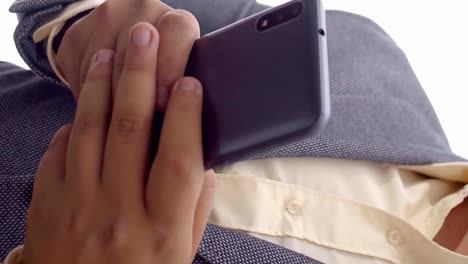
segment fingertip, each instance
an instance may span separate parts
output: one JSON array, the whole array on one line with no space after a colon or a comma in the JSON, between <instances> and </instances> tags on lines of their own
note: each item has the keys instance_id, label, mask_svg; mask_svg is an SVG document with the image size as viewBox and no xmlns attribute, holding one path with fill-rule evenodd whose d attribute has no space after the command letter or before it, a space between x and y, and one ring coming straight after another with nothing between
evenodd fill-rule
<instances>
[{"instance_id":1,"label":"fingertip","mask_svg":"<svg viewBox=\"0 0 468 264\"><path fill-rule=\"evenodd\" d=\"M134 75L136 74L137 79L141 82L143 77L147 81L155 82L158 51L159 45L159 34L154 26L145 22L141 22L136 24L131 28L128 42L128 46L125 52L125 58L122 67L122 71L120 76L119 85L125 77L124 76L129 74ZM144 77L140 74L147 75Z\"/></svg>"},{"instance_id":2,"label":"fingertip","mask_svg":"<svg viewBox=\"0 0 468 264\"><path fill-rule=\"evenodd\" d=\"M169 87L161 86L157 87L157 93L156 104L157 110L162 111L166 110L169 101L172 96L176 95L179 91L182 96L187 94L192 93L197 96L201 96L203 92L202 84L196 78L190 77L182 77L175 82L171 90Z\"/></svg>"},{"instance_id":3,"label":"fingertip","mask_svg":"<svg viewBox=\"0 0 468 264\"><path fill-rule=\"evenodd\" d=\"M98 51L93 55L92 60L90 66L91 69L96 66L100 64L110 64L114 61L113 60L115 54L114 50L110 49L102 49Z\"/></svg>"},{"instance_id":4,"label":"fingertip","mask_svg":"<svg viewBox=\"0 0 468 264\"><path fill-rule=\"evenodd\" d=\"M159 41L159 35L158 31L152 24L145 22L139 22L132 27L130 31L130 43L135 46L138 47L143 47L151 45L153 43L158 43Z\"/></svg>"},{"instance_id":5,"label":"fingertip","mask_svg":"<svg viewBox=\"0 0 468 264\"><path fill-rule=\"evenodd\" d=\"M178 80L175 84L173 90L172 88L172 93L187 92L192 92L195 94L201 94L202 92L202 86L201 84L196 78L192 77L182 77L182 78Z\"/></svg>"},{"instance_id":6,"label":"fingertip","mask_svg":"<svg viewBox=\"0 0 468 264\"><path fill-rule=\"evenodd\" d=\"M176 28L182 31L186 34L193 37L194 39L198 39L200 36L200 27L198 21L194 15L187 10L179 9L175 9L167 12L162 16L158 19L157 26L158 28L162 28L166 27Z\"/></svg>"},{"instance_id":7,"label":"fingertip","mask_svg":"<svg viewBox=\"0 0 468 264\"><path fill-rule=\"evenodd\" d=\"M114 58L115 54L114 50L110 49L101 49L96 52L91 59L85 81L84 80L83 86L88 82L95 80L104 79L106 80L109 79L112 73L112 66L114 62Z\"/></svg>"}]
</instances>

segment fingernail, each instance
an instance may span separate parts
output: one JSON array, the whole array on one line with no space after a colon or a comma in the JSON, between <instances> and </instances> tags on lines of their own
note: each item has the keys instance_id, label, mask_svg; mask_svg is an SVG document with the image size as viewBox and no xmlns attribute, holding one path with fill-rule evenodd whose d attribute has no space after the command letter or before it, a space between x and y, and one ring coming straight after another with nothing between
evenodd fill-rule
<instances>
[{"instance_id":1,"label":"fingernail","mask_svg":"<svg viewBox=\"0 0 468 264\"><path fill-rule=\"evenodd\" d=\"M138 47L141 47L149 45L151 40L151 33L149 29L148 29L144 26L136 26L132 31L131 38L134 45Z\"/></svg>"},{"instance_id":2,"label":"fingernail","mask_svg":"<svg viewBox=\"0 0 468 264\"><path fill-rule=\"evenodd\" d=\"M93 56L90 68L90 71L95 69L99 64L110 64L113 59L114 55L114 51L109 49L104 49L95 53L95 55Z\"/></svg>"},{"instance_id":3,"label":"fingernail","mask_svg":"<svg viewBox=\"0 0 468 264\"><path fill-rule=\"evenodd\" d=\"M178 82L175 88L176 91L182 90L183 91L190 91L190 92L194 91L197 87L193 80L192 80L188 78L184 78Z\"/></svg>"}]
</instances>

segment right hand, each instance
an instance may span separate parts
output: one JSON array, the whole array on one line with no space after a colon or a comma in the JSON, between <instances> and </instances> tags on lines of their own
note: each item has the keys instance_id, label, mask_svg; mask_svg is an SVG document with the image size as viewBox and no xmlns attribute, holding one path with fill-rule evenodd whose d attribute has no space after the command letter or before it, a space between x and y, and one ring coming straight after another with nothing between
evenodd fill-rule
<instances>
[{"instance_id":1,"label":"right hand","mask_svg":"<svg viewBox=\"0 0 468 264\"><path fill-rule=\"evenodd\" d=\"M133 33L149 29L149 34L134 34L129 46L119 81L115 99L111 100L112 76L112 50L106 50L95 55L81 92L73 126L62 127L54 137L39 165L35 181L33 195L27 218L27 229L24 250L25 264L152 264L163 263L186 264L192 261L206 225L214 194L214 172L204 172L201 127L202 97L202 85L194 78L186 77L177 81L170 97L162 131L158 152L154 161L149 160L150 144L155 101L157 96L155 90L159 36L156 29L147 23L140 23L134 27Z\"/></svg>"},{"instance_id":2,"label":"right hand","mask_svg":"<svg viewBox=\"0 0 468 264\"><path fill-rule=\"evenodd\" d=\"M112 80L115 88L120 77L127 47L127 41L130 29L136 22L146 22L155 26L160 34L160 50L157 63L162 66L157 68L157 109L161 111L165 109L170 92L176 80L183 76L190 52L194 42L200 35L199 25L193 15L186 11L176 10L157 0L108 0L87 15L76 22L67 30L58 49L56 61L59 69L69 84L74 97L78 99L81 87L85 80L92 56L100 49L111 49L116 51Z\"/></svg>"}]
</instances>

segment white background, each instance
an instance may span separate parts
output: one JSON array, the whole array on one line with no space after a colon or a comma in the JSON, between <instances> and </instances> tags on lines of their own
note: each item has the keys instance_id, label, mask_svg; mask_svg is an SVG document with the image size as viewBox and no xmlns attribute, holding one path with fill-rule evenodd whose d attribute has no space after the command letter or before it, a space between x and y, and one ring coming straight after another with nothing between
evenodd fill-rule
<instances>
[{"instance_id":1,"label":"white background","mask_svg":"<svg viewBox=\"0 0 468 264\"><path fill-rule=\"evenodd\" d=\"M426 0L322 0L326 9L335 9L348 11L360 14L370 18L375 21L389 33L406 53L408 58L431 101L437 113L454 152L468 159L468 0L446 0L442 1ZM0 60L8 61L26 67L15 48L12 35L17 22L15 15L8 14L8 8L12 1L0 0ZM284 0L260 0L260 2L273 5L285 2Z\"/></svg>"}]
</instances>

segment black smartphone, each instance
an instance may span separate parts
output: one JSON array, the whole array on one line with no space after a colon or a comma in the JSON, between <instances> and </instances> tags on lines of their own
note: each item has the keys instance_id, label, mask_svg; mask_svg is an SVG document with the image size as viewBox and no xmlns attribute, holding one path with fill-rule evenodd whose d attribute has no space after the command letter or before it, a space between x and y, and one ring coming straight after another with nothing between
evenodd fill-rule
<instances>
[{"instance_id":1,"label":"black smartphone","mask_svg":"<svg viewBox=\"0 0 468 264\"><path fill-rule=\"evenodd\" d=\"M203 86L203 113L202 117L203 129L204 160L206 169L240 160L246 156L299 139L317 132L325 126L330 110L325 14L320 0L294 0L279 6L271 8L204 36L197 40L193 47L186 70L186 75L195 77L200 80Z\"/></svg>"}]
</instances>

